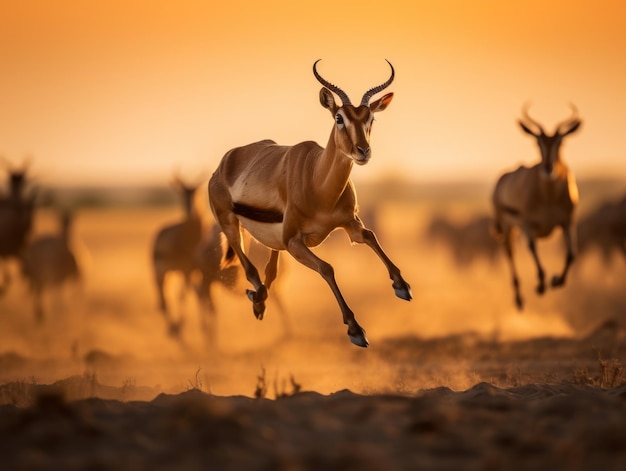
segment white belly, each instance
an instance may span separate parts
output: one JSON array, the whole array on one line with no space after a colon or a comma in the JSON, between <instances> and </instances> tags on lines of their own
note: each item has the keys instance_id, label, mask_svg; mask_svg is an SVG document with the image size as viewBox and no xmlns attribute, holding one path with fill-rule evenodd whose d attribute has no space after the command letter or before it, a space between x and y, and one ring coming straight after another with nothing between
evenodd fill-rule
<instances>
[{"instance_id":1,"label":"white belly","mask_svg":"<svg viewBox=\"0 0 626 471\"><path fill-rule=\"evenodd\" d=\"M283 223L262 223L248 219L244 217L238 216L238 218L242 226L260 243L270 248L277 250L285 250L286 248L283 242L282 234L283 234Z\"/></svg>"}]
</instances>

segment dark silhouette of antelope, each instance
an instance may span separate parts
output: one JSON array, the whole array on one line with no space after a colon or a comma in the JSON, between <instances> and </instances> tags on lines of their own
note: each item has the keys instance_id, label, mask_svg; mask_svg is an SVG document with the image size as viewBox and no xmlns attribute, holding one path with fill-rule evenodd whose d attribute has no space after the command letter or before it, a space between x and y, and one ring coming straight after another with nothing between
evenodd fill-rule
<instances>
[{"instance_id":1,"label":"dark silhouette of antelope","mask_svg":"<svg viewBox=\"0 0 626 471\"><path fill-rule=\"evenodd\" d=\"M578 227L578 246L580 255L587 253L595 248L599 250L603 261L607 267L611 264L612 257L616 250L626 258L626 195L620 199L607 201L602 204L582 218L579 222Z\"/></svg>"},{"instance_id":2,"label":"dark silhouette of antelope","mask_svg":"<svg viewBox=\"0 0 626 471\"><path fill-rule=\"evenodd\" d=\"M457 267L466 268L478 260L485 259L493 265L497 260L501 249L492 234L493 221L491 217L484 215L479 215L464 223L456 223L441 215L436 215L430 222L425 235L428 240L442 243L450 252Z\"/></svg>"},{"instance_id":3,"label":"dark silhouette of antelope","mask_svg":"<svg viewBox=\"0 0 626 471\"><path fill-rule=\"evenodd\" d=\"M71 247L71 236L73 220L73 214L68 211L62 211L59 216L60 231L56 234L49 234L40 236L34 239L26 248L22 263L22 272L29 284L34 303L34 312L36 321L40 322L44 321L43 295L46 290L57 288L70 281L80 282L81 275L75 255Z\"/></svg>"},{"instance_id":4,"label":"dark silhouette of antelope","mask_svg":"<svg viewBox=\"0 0 626 471\"><path fill-rule=\"evenodd\" d=\"M179 192L184 210L184 218L179 222L166 226L159 230L154 240L152 251L152 259L158 296L159 308L166 320L171 335L178 336L184 321L182 313L183 304L188 290L192 289L192 275L197 267L197 251L202 239L202 221L194 205L194 198L198 185L190 185L183 182L179 177L175 177L173 183L174 188ZM179 294L179 302L181 310L178 320L174 319L168 306L164 290L166 275L173 272L180 273L183 277L184 283Z\"/></svg>"},{"instance_id":5,"label":"dark silhouette of antelope","mask_svg":"<svg viewBox=\"0 0 626 471\"><path fill-rule=\"evenodd\" d=\"M564 285L568 271L575 258L575 227L574 214L578 199L578 191L574 175L560 157L560 149L564 138L578 130L581 124L574 106L571 118L558 124L553 135L547 134L539 123L529 117L526 106L523 110L523 119L519 121L522 130L536 139L541 155L541 162L531 167L520 166L517 170L503 174L497 182L492 198L494 209L494 232L504 245L511 270L516 304L519 309L523 309L523 301L513 255L513 233L516 226L525 235L537 268L538 282L536 290L539 295L545 292L545 272L538 257L535 240L549 236L556 226L562 229L567 251L565 265L561 273L552 277L551 286L556 287Z\"/></svg>"},{"instance_id":6,"label":"dark silhouette of antelope","mask_svg":"<svg viewBox=\"0 0 626 471\"><path fill-rule=\"evenodd\" d=\"M13 259L21 262L25 248L31 233L35 207L36 191L27 192L28 180L27 174L28 162L20 168L13 168L8 165L8 194L0 196L0 295L5 293L11 282L11 276L7 264L8 260Z\"/></svg>"}]
</instances>

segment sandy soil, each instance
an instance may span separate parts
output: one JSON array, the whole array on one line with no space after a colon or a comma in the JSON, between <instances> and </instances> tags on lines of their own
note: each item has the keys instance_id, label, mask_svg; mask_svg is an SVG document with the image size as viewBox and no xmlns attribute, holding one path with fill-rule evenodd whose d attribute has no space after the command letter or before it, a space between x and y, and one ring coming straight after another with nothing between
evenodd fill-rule
<instances>
[{"instance_id":1,"label":"sandy soil","mask_svg":"<svg viewBox=\"0 0 626 471\"><path fill-rule=\"evenodd\" d=\"M423 240L421 235L433 209L414 206L383 210L378 237L412 286L415 299L409 303L396 299L383 266L365 247L350 247L344 235L334 235L317 253L334 265L339 286L368 334L371 346L364 350L350 344L333 296L319 276L286 260L277 293L286 306L285 318L271 302L265 320L257 321L241 291L218 290L217 344L209 346L199 326L199 313L192 296L178 313L187 317L182 342L171 338L157 309L149 260L150 239L160 225L176 217L177 211L98 210L78 215L76 241L85 275L83 285L48 295L46 322L35 325L27 289L18 281L0 302L0 459L3 469L386 469L622 469L626 459L626 298L623 293L626 268L622 259L605 268L594 254L578 261L566 288L539 297L533 292L534 268L520 243L520 272L528 307L521 313L514 309L506 264L480 261L469 267L455 267L446 248ZM539 246L550 274L561 268L562 252L557 237ZM459 218L468 211L453 205L449 212ZM43 214L36 230L45 230L51 224ZM170 297L175 299L177 279L172 279Z\"/></svg>"}]
</instances>

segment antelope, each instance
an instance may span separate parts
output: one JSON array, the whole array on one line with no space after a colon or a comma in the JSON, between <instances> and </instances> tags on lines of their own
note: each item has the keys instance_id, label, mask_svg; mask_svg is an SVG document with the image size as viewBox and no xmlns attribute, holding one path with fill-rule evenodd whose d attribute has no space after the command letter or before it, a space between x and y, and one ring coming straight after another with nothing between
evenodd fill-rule
<instances>
[{"instance_id":1,"label":"antelope","mask_svg":"<svg viewBox=\"0 0 626 471\"><path fill-rule=\"evenodd\" d=\"M197 269L200 275L199 279L195 284L196 292L201 308L201 317L202 327L207 335L209 345L216 346L216 332L215 323L217 311L213 299L213 289L214 285L221 285L233 293L239 286L241 268L239 264L231 264L222 268L222 261L224 257L224 250L229 248L224 247L222 233L219 225L213 224L206 232L207 234L195 251L196 256L195 260ZM253 262L267 259L269 252L267 248L247 236L248 241L246 253ZM276 291L276 284L274 284L274 294L273 298L282 320L284 336L290 336L290 326L280 297Z\"/></svg>"},{"instance_id":2,"label":"antelope","mask_svg":"<svg viewBox=\"0 0 626 471\"><path fill-rule=\"evenodd\" d=\"M22 265L22 273L29 283L34 302L35 318L37 322L42 322L44 318L43 301L44 289L58 287L68 281L79 281L81 276L77 261L71 247L71 230L73 215L68 211L62 211L60 215L60 233L40 236L31 242L27 247L24 254Z\"/></svg>"},{"instance_id":3,"label":"antelope","mask_svg":"<svg viewBox=\"0 0 626 471\"><path fill-rule=\"evenodd\" d=\"M234 290L239 280L240 266L232 265L222 268L221 263L224 258L221 233L218 224L213 224L203 239L196 247L194 253L194 268L198 270L201 276L199 282L195 285L197 295L202 312L200 317L204 331L209 335L209 345L214 346L216 342L215 331L215 319L216 311L213 299L212 288L215 284L221 284L229 290Z\"/></svg>"},{"instance_id":4,"label":"antelope","mask_svg":"<svg viewBox=\"0 0 626 471\"><path fill-rule=\"evenodd\" d=\"M581 219L578 225L578 238L579 242L578 246L580 255L590 250L595 246L600 250L605 266L609 266L611 262L611 258L616 248L626 259L626 196L614 201L606 201L594 210Z\"/></svg>"},{"instance_id":5,"label":"antelope","mask_svg":"<svg viewBox=\"0 0 626 471\"><path fill-rule=\"evenodd\" d=\"M159 230L154 240L152 250L152 260L160 310L169 326L171 336L179 336L183 321L182 315L177 322L173 318L168 307L164 290L164 286L166 275L171 272L179 272L184 277L184 284L179 294L179 300L182 307L187 290L191 288L192 274L196 268L196 250L202 239L202 225L200 217L194 207L193 199L196 193L197 185L186 185L179 177L175 177L173 184L174 188L180 193L185 213L184 220L164 227Z\"/></svg>"},{"instance_id":6,"label":"antelope","mask_svg":"<svg viewBox=\"0 0 626 471\"><path fill-rule=\"evenodd\" d=\"M329 286L337 301L351 342L364 348L369 344L364 329L360 326L337 285L332 266L314 254L310 248L319 245L337 228L344 229L353 243L365 243L377 254L387 268L396 296L406 300L412 299L411 288L381 247L374 233L366 228L357 214L357 197L350 175L354 165L364 165L371 159L370 135L375 114L386 109L392 100L393 93L389 93L371 103L371 97L389 87L393 80L395 72L390 62L391 76L387 81L365 92L358 106L353 106L346 92L321 77L317 70L318 59L313 65L313 75L323 86L319 94L320 104L333 115L334 122L326 148L310 140L290 146L279 145L271 140L264 140L232 149L225 154L209 181L208 192L211 209L232 250L227 253L226 265L237 256L253 289L247 289L247 296L252 303L254 316L261 321L265 311L265 303L272 283L276 277L279 252L285 250L301 264L319 273ZM271 254L265 268L265 279L262 283L257 269L244 252L242 245L241 226L258 241L270 249ZM333 92L340 98L341 104L336 102Z\"/></svg>"},{"instance_id":7,"label":"antelope","mask_svg":"<svg viewBox=\"0 0 626 471\"><path fill-rule=\"evenodd\" d=\"M547 134L541 125L528 115L527 106L523 107L523 116L519 123L523 131L536 138L541 154L541 162L531 167L520 166L517 170L502 175L497 182L492 197L494 212L494 227L496 237L503 242L511 270L515 299L518 309L523 309L523 301L520 291L520 284L514 261L513 250L513 235L515 227L519 228L526 238L537 269L538 282L536 293L543 294L546 288L545 273L537 253L536 240L549 236L555 227L561 227L566 247L565 265L562 272L551 279L551 287L564 286L569 268L575 259L575 210L578 200L578 191L574 175L560 157L560 148L565 137L577 131L581 124L576 108L572 105L572 117L559 123L552 135Z\"/></svg>"},{"instance_id":8,"label":"antelope","mask_svg":"<svg viewBox=\"0 0 626 471\"><path fill-rule=\"evenodd\" d=\"M467 267L474 261L482 257L494 265L501 250L490 231L493 224L491 216L481 214L462 224L455 223L440 215L434 216L426 232L427 239L441 241L448 247L452 254L456 265L462 268Z\"/></svg>"},{"instance_id":9,"label":"antelope","mask_svg":"<svg viewBox=\"0 0 626 471\"><path fill-rule=\"evenodd\" d=\"M9 168L8 175L9 194L0 198L0 295L4 294L10 285L11 277L6 261L12 258L20 261L25 247L31 232L35 205L36 192L26 193L26 187L28 183L27 172L28 165L26 162L22 168Z\"/></svg>"}]
</instances>

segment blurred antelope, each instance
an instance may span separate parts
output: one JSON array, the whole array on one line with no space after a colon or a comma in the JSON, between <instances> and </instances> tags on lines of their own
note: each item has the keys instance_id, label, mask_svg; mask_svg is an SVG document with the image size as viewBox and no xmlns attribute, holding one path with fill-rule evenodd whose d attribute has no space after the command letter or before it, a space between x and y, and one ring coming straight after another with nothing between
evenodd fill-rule
<instances>
[{"instance_id":1,"label":"blurred antelope","mask_svg":"<svg viewBox=\"0 0 626 471\"><path fill-rule=\"evenodd\" d=\"M159 307L167 322L171 334L175 336L179 335L184 319L181 314L178 321L174 321L168 307L164 290L164 286L166 275L171 272L179 272L183 277L184 283L179 294L179 300L181 309L188 289L192 288L191 277L197 265L196 258L196 250L202 239L202 225L201 220L194 206L194 198L198 185L187 185L179 177L175 177L173 184L174 188L180 193L185 214L182 221L164 227L158 231L153 244L152 257L155 279L158 295Z\"/></svg>"},{"instance_id":2,"label":"blurred antelope","mask_svg":"<svg viewBox=\"0 0 626 471\"><path fill-rule=\"evenodd\" d=\"M6 261L13 258L20 262L31 232L35 205L35 192L26 193L26 188L28 184L27 171L29 163L25 162L21 168L13 168L7 165L8 169L8 182L9 190L8 195L0 195L0 295L4 294L10 285L11 277Z\"/></svg>"},{"instance_id":3,"label":"blurred antelope","mask_svg":"<svg viewBox=\"0 0 626 471\"><path fill-rule=\"evenodd\" d=\"M332 113L334 123L326 149L311 141L302 142L293 146L281 146L270 140L265 140L230 150L225 155L210 180L208 189L211 208L232 249L229 259L237 255L254 290L247 290L248 298L253 302L253 311L258 320L263 318L268 291L276 276L279 251L286 250L299 262L320 274L330 287L340 307L350 340L356 345L366 347L368 343L365 334L343 297L336 283L332 266L315 255L310 248L321 244L334 229L343 227L353 243L365 243L379 256L387 268L397 297L410 301L412 295L408 284L380 246L373 232L365 228L357 214L356 194L350 175L353 165L365 165L371 157L370 135L375 113L385 110L392 100L393 94L389 93L371 103L372 96L388 87L394 79L394 70L390 63L391 75L386 82L367 91L358 106L354 106L345 92L318 75L316 61L313 66L313 74L323 86L319 96L321 105ZM257 240L272 250L265 270L265 282L261 282L258 271L242 249L241 225ZM333 92L341 99L341 105L336 103Z\"/></svg>"},{"instance_id":4,"label":"blurred antelope","mask_svg":"<svg viewBox=\"0 0 626 471\"><path fill-rule=\"evenodd\" d=\"M578 240L579 252L581 255L595 247L600 250L604 264L608 266L611 262L611 258L615 250L619 252L626 258L626 195L617 201L607 201L581 219L578 225Z\"/></svg>"},{"instance_id":5,"label":"blurred antelope","mask_svg":"<svg viewBox=\"0 0 626 471\"><path fill-rule=\"evenodd\" d=\"M545 290L545 273L538 256L536 248L536 239L546 237L558 226L562 229L566 247L566 255L565 264L561 274L554 276L551 281L552 287L562 286L565 282L568 271L575 257L575 233L574 214L578 199L578 191L574 176L560 157L560 148L564 138L578 130L581 124L576 108L572 106L573 113L570 118L558 124L553 135L548 135L540 124L529 117L526 106L523 110L523 118L519 123L523 131L536 138L541 154L541 162L531 167L520 166L517 170L502 175L496 184L492 199L495 216L494 228L497 236L503 242L510 265L515 296L515 303L520 310L524 307L513 255L513 229L518 226L527 238L529 248L536 264L538 277L537 293L543 294Z\"/></svg>"},{"instance_id":6,"label":"blurred antelope","mask_svg":"<svg viewBox=\"0 0 626 471\"><path fill-rule=\"evenodd\" d=\"M484 258L492 264L496 262L500 248L491 233L493 222L491 216L479 215L464 223L454 223L444 216L438 215L433 218L426 231L427 238L433 241L443 242L451 252L455 263L458 267L465 268L478 259Z\"/></svg>"},{"instance_id":7,"label":"blurred antelope","mask_svg":"<svg viewBox=\"0 0 626 471\"><path fill-rule=\"evenodd\" d=\"M232 265L222 268L221 263L224 257L223 253L224 249L220 230L218 225L214 224L200 243L195 249L194 262L201 275L200 279L196 284L196 292L199 300L201 312L200 317L204 331L208 336L210 346L216 346L216 330L215 321L216 311L213 299L213 285L220 284L230 290L234 290L238 282L240 270L238 265Z\"/></svg>"},{"instance_id":8,"label":"blurred antelope","mask_svg":"<svg viewBox=\"0 0 626 471\"><path fill-rule=\"evenodd\" d=\"M217 312L213 298L213 288L217 285L221 285L234 293L240 285L241 275L241 267L237 262L223 267L222 262L225 256L224 252L229 249L223 237L219 225L213 224L196 250L196 266L200 276L195 285L201 311L200 317L203 329L207 336L209 345L214 347L217 343L216 332L216 316ZM266 260L270 253L268 249L248 236L246 253L253 262ZM274 294L273 298L281 318L284 336L288 337L291 332L290 324L286 315L281 298L276 290L276 284L274 284Z\"/></svg>"},{"instance_id":9,"label":"blurred antelope","mask_svg":"<svg viewBox=\"0 0 626 471\"><path fill-rule=\"evenodd\" d=\"M67 281L80 281L80 273L76 258L71 247L71 236L73 215L68 211L62 211L59 218L60 230L58 234L39 236L28 245L25 252L22 265L22 273L28 281L34 302L35 321L42 322L44 318L43 295L45 290L59 287Z\"/></svg>"}]
</instances>

